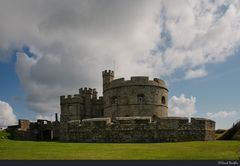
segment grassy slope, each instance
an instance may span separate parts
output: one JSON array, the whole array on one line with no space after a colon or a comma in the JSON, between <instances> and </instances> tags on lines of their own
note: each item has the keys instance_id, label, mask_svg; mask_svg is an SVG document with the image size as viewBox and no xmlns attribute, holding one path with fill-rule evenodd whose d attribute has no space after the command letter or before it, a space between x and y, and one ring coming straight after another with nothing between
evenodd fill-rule
<instances>
[{"instance_id":1,"label":"grassy slope","mask_svg":"<svg viewBox=\"0 0 240 166\"><path fill-rule=\"evenodd\" d=\"M238 130L238 133L237 131L233 137L234 140L240 140L240 130Z\"/></svg>"},{"instance_id":2,"label":"grassy slope","mask_svg":"<svg viewBox=\"0 0 240 166\"><path fill-rule=\"evenodd\" d=\"M20 141L9 140L5 139L0 139L0 159L31 159L50 160L54 159L59 160L85 159L90 160L102 160L106 159L117 160L127 159L132 160L134 159L139 160L144 159L148 160L149 159L182 160L200 160L198 159L210 160L214 159L219 160L234 160L238 159L237 149L240 149L240 141L214 141L204 142L200 141L192 142L164 143L129 144L95 143L71 143L49 142Z\"/></svg>"}]
</instances>

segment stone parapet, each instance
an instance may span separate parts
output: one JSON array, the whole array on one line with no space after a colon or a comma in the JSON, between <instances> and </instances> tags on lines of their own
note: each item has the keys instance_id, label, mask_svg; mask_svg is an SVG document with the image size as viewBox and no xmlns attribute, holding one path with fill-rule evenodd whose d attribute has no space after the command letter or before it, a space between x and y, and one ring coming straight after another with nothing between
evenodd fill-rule
<instances>
[{"instance_id":1,"label":"stone parapet","mask_svg":"<svg viewBox=\"0 0 240 166\"><path fill-rule=\"evenodd\" d=\"M90 119L83 119L82 121L82 125L85 126L97 127L106 125L111 123L111 118L92 118Z\"/></svg>"},{"instance_id":2,"label":"stone parapet","mask_svg":"<svg viewBox=\"0 0 240 166\"><path fill-rule=\"evenodd\" d=\"M120 124L150 124L151 122L151 117L145 116L140 117L142 116L135 116L133 117L116 117L115 119L115 123Z\"/></svg>"},{"instance_id":3,"label":"stone parapet","mask_svg":"<svg viewBox=\"0 0 240 166\"><path fill-rule=\"evenodd\" d=\"M109 84L105 87L104 92L110 89L119 87L128 86L155 86L163 88L167 90L168 91L167 87L164 81L160 79L156 78L152 79L154 80L149 80L149 77L141 76L134 76L133 78L132 76L130 80L126 80L123 78L116 79L111 81L110 84Z\"/></svg>"},{"instance_id":4,"label":"stone parapet","mask_svg":"<svg viewBox=\"0 0 240 166\"><path fill-rule=\"evenodd\" d=\"M103 118L83 119L80 125L69 125L67 133L68 135L68 141L85 142L165 142L188 141L198 141L215 140L215 122L209 119L205 119L191 118L191 122L192 123L188 122L188 118L179 118L175 117L163 118L159 118L153 122L151 117L116 117L113 121L109 118ZM211 127L207 126L211 123Z\"/></svg>"},{"instance_id":5,"label":"stone parapet","mask_svg":"<svg viewBox=\"0 0 240 166\"><path fill-rule=\"evenodd\" d=\"M60 96L60 103L63 104L67 104L70 103L68 104L75 103L83 103L83 98L78 94L73 94L75 95Z\"/></svg>"}]
</instances>

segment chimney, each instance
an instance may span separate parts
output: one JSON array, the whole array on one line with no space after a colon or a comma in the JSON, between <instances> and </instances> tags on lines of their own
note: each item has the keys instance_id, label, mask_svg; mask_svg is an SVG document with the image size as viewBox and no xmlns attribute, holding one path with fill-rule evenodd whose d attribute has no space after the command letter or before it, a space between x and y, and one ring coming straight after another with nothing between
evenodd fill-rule
<instances>
[{"instance_id":1,"label":"chimney","mask_svg":"<svg viewBox=\"0 0 240 166\"><path fill-rule=\"evenodd\" d=\"M55 113L55 121L58 121L58 115L59 114Z\"/></svg>"}]
</instances>

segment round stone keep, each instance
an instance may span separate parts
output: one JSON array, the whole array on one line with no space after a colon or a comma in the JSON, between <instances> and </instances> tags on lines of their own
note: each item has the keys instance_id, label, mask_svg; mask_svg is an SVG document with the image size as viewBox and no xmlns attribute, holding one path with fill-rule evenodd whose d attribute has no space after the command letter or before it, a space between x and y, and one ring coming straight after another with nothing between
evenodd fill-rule
<instances>
[{"instance_id":1,"label":"round stone keep","mask_svg":"<svg viewBox=\"0 0 240 166\"><path fill-rule=\"evenodd\" d=\"M113 118L117 117L140 116L164 117L168 117L168 90L166 85L164 81L156 78L150 81L148 77L133 77L129 80L124 80L124 78L116 79L114 81L114 71L103 71L103 97L104 111L104 116ZM105 77L106 75L107 79Z\"/></svg>"}]
</instances>

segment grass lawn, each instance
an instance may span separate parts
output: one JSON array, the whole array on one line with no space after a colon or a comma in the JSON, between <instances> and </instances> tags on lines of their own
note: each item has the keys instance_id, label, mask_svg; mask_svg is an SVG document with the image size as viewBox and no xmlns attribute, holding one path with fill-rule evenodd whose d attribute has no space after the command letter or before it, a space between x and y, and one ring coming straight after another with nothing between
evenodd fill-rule
<instances>
[{"instance_id":1,"label":"grass lawn","mask_svg":"<svg viewBox=\"0 0 240 166\"><path fill-rule=\"evenodd\" d=\"M237 160L240 155L239 153L240 149L240 141L210 141L206 142L202 141L187 142L167 143L72 143L50 142L24 141L19 141L4 139L5 137L0 134L0 159L15 160L15 159L32 160L30 159L37 160Z\"/></svg>"}]
</instances>

